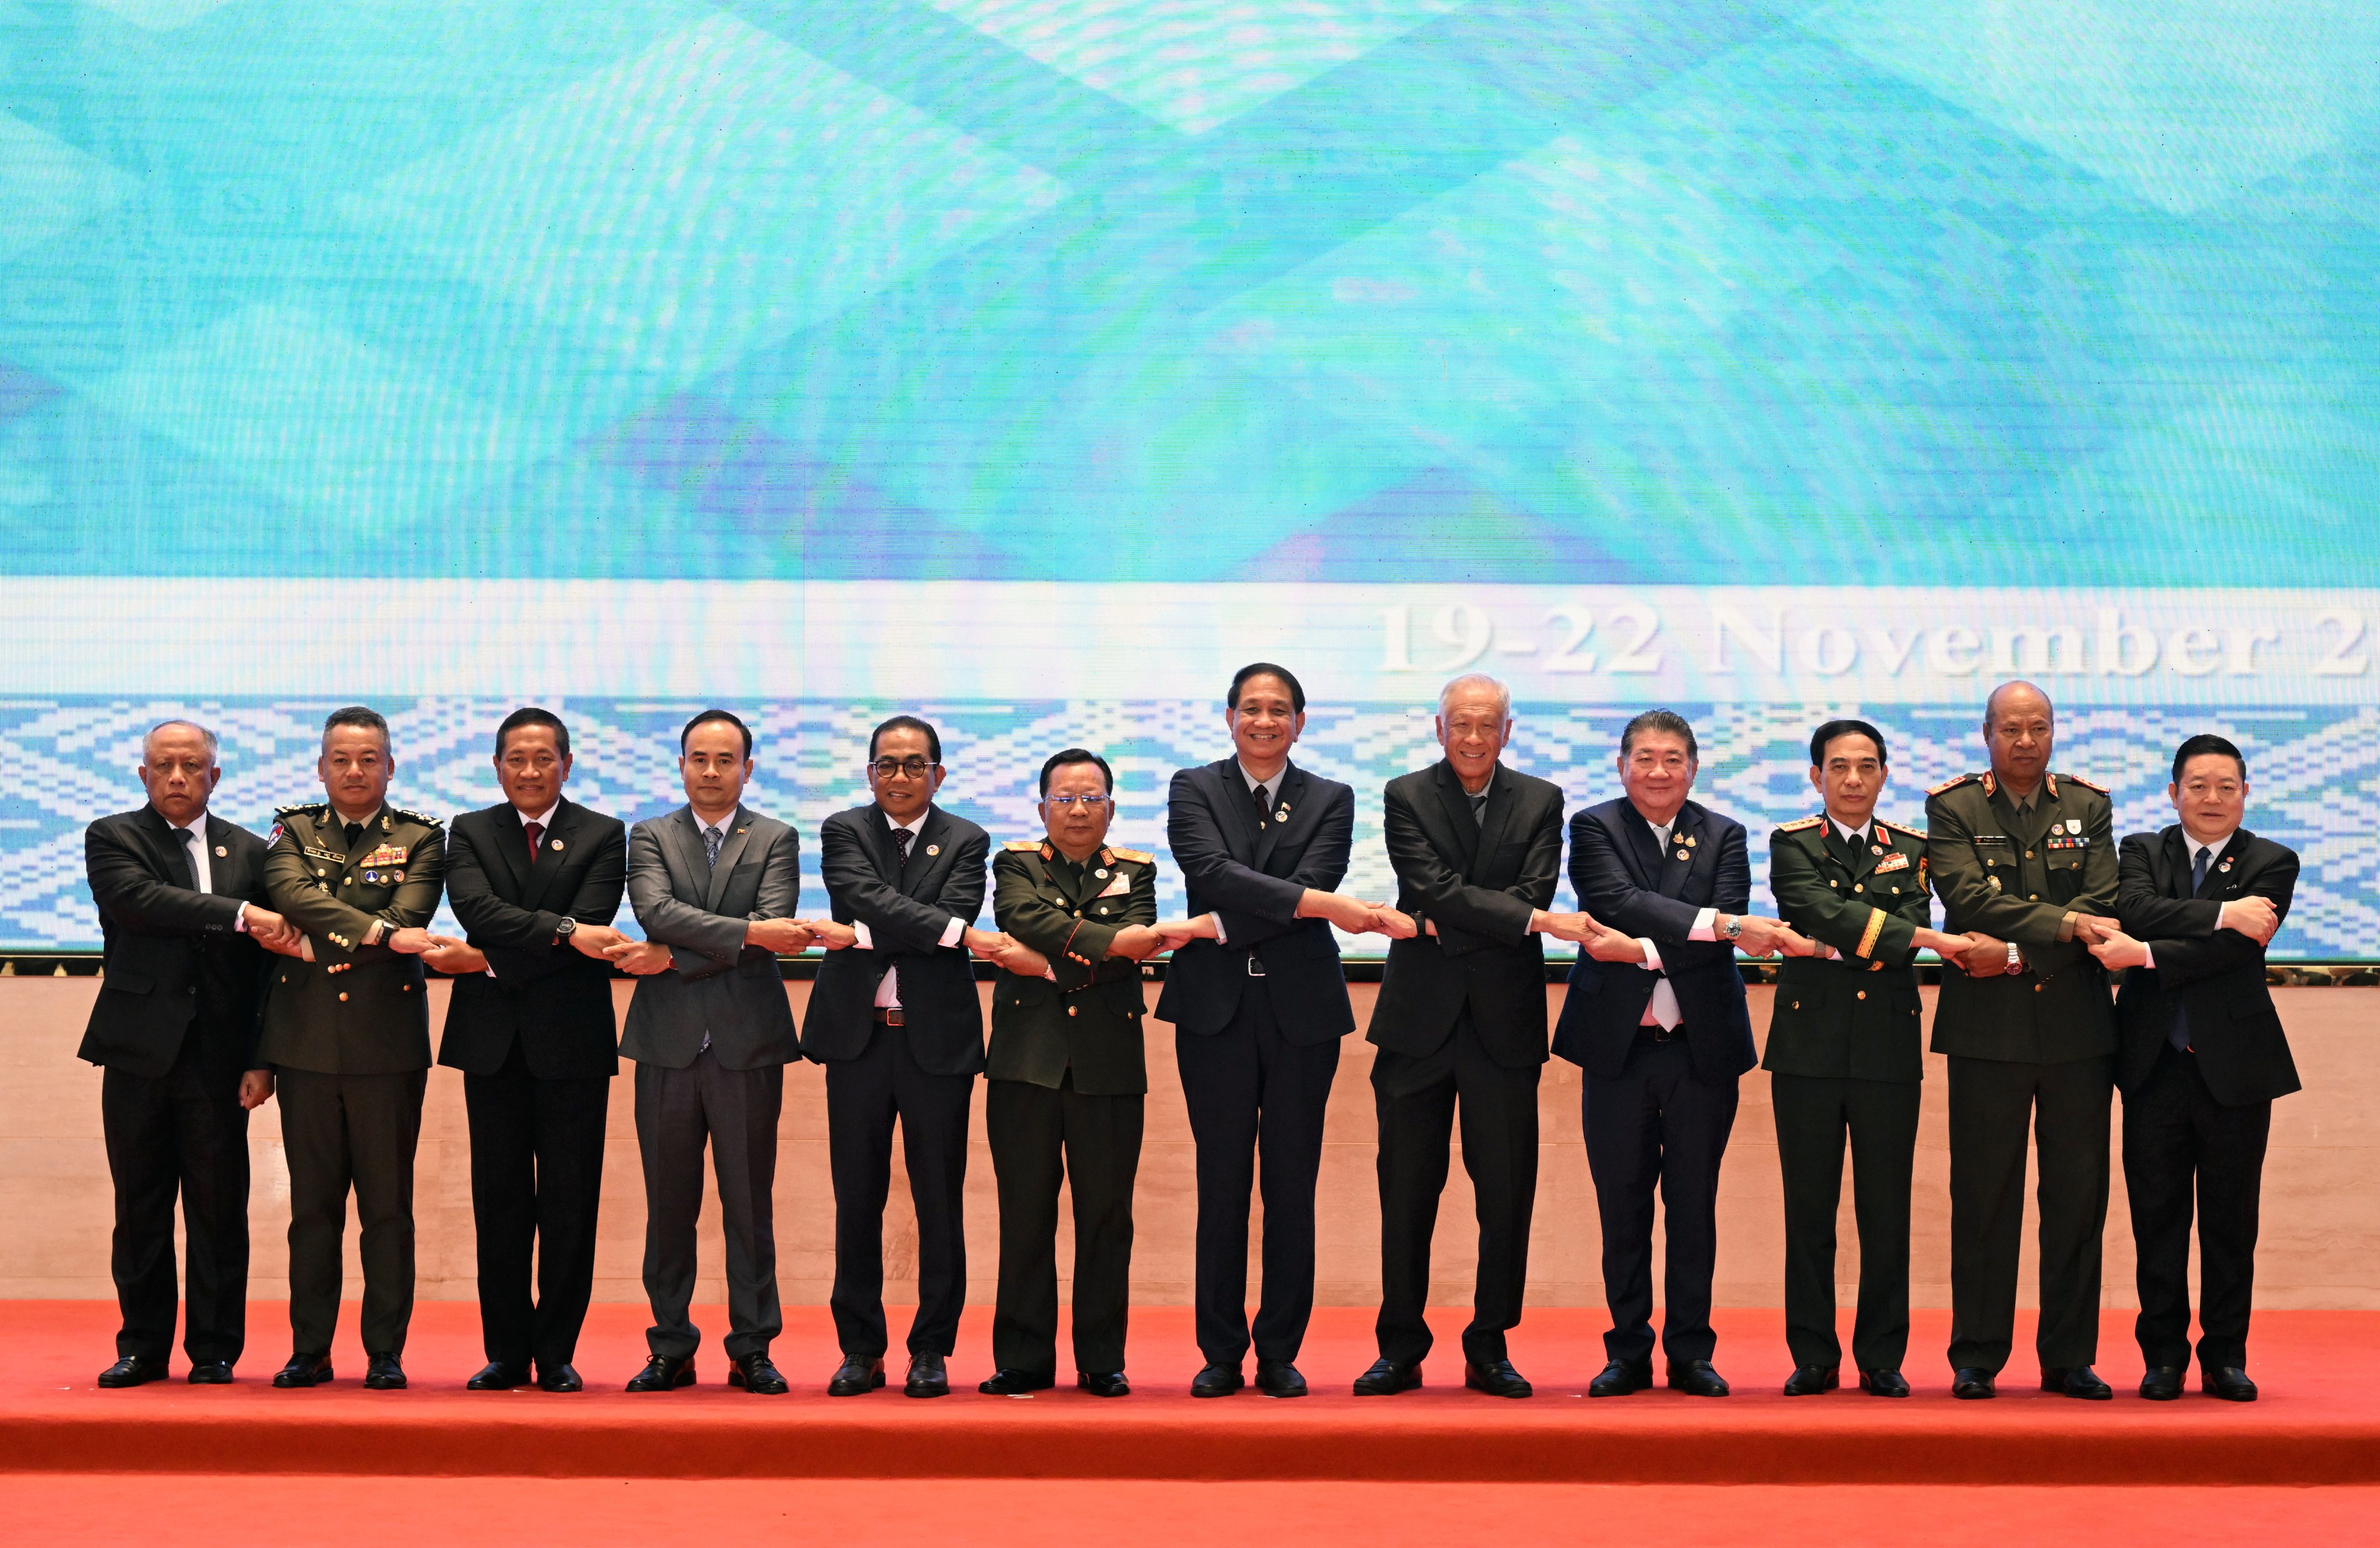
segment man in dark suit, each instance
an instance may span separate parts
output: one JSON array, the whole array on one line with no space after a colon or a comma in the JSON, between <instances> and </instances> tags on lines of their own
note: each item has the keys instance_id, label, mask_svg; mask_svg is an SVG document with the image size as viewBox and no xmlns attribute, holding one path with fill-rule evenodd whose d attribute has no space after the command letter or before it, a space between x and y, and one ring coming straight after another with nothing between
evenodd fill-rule
<instances>
[{"instance_id":1,"label":"man in dark suit","mask_svg":"<svg viewBox=\"0 0 2380 1548\"><path fill-rule=\"evenodd\" d=\"M2225 737L2202 734L2177 750L2168 796L2180 821L2158 834L2126 836L2120 847L2118 913L2123 926L2091 947L2103 965L2126 971L2116 1006L2121 1038L2115 1080L2124 1094L2122 1155L2137 1248L2138 1336L2146 1367L2140 1394L2155 1401L2180 1398L2191 1352L2188 1255L2195 1193L2202 1289L2198 1354L2203 1391L2228 1401L2254 1401L2258 1391L2245 1371L2261 1184L2273 1099L2301 1088L2265 976L2265 947L2289 910L2300 863L2294 852L2241 828L2248 786L2243 755Z\"/></svg>"},{"instance_id":2,"label":"man in dark suit","mask_svg":"<svg viewBox=\"0 0 2380 1548\"><path fill-rule=\"evenodd\" d=\"M1147 1083L1140 961L1158 950L1153 855L1106 844L1113 811L1111 771L1103 758L1078 747L1052 754L1039 773L1044 838L1008 843L993 861L994 915L1009 940L987 954L1004 968L995 987L987 1074L987 1127L1000 1206L1000 1262L992 1338L996 1372L978 1388L986 1395L1017 1396L1054 1385L1059 1308L1055 1249L1061 1184L1071 1186L1075 1242L1072 1338L1078 1388L1102 1398L1129 1395L1125 1368L1134 1188L1144 1127Z\"/></svg>"},{"instance_id":3,"label":"man in dark suit","mask_svg":"<svg viewBox=\"0 0 2380 1548\"><path fill-rule=\"evenodd\" d=\"M938 731L924 720L902 714L881 724L871 736L867 776L873 802L827 817L821 828L820 868L834 917L808 922L828 953L812 989L801 1042L805 1055L825 1066L830 1157L836 1208L835 1280L830 1301L844 1359L829 1383L831 1396L856 1396L881 1386L888 1335L883 1302L882 1219L889 1188L893 1127L898 1120L918 1233L918 1307L909 1333L905 1396L925 1398L948 1395L947 1366L966 1294L964 1194L973 1081L984 1064L983 1015L967 948L992 945L992 934L974 928L985 894L989 837L981 828L932 804L945 776Z\"/></svg>"},{"instance_id":4,"label":"man in dark suit","mask_svg":"<svg viewBox=\"0 0 2380 1548\"><path fill-rule=\"evenodd\" d=\"M2038 1152L2039 1314L2035 1343L2043 1389L2090 1401L2113 1396L2095 1372L2115 1030L2106 972L2088 949L2103 930L2116 930L2117 858L2108 793L2082 778L2051 771L2054 716L2048 698L2031 683L2006 682L1987 698L1984 728L1991 769L1938 784L1927 793L1927 858L1948 931L1972 943L1949 957L1937 1003L1932 1048L1947 1055L1950 1158L1953 1396L1988 1400L2011 1349L2028 1150Z\"/></svg>"},{"instance_id":5,"label":"man in dark suit","mask_svg":"<svg viewBox=\"0 0 2380 1548\"><path fill-rule=\"evenodd\" d=\"M139 774L150 799L141 809L97 819L86 831L87 874L104 935L104 972L79 1056L103 1068L101 1111L116 1210L110 1262L122 1315L115 1362L97 1378L101 1387L133 1386L165 1377L177 1311L173 1213L178 1194L187 1233L188 1317L183 1338L192 1383L227 1383L244 1346L249 1187L248 1112L270 1096L272 1079L253 1054L269 949L295 951L298 935L266 903L263 841L206 811L221 775L215 734L190 722L169 721L147 733Z\"/></svg>"},{"instance_id":6,"label":"man in dark suit","mask_svg":"<svg viewBox=\"0 0 2380 1548\"><path fill-rule=\"evenodd\" d=\"M1172 776L1168 811L1169 846L1187 884L1190 920L1165 942L1173 953L1155 1015L1177 1025L1175 1047L1197 1155L1196 1335L1207 1362L1191 1385L1193 1397L1217 1397L1238 1391L1252 1332L1245 1307L1249 1205L1261 1152L1264 1223L1262 1300L1253 1328L1258 1389L1275 1397L1305 1396L1308 1387L1294 1364L1313 1309L1316 1200L1327 1101L1339 1061L1340 1039L1355 1025L1332 925L1354 932L1413 933L1409 919L1334 891L1347 870L1354 819L1353 788L1295 767L1289 755L1305 722L1303 687L1285 668L1259 662L1234 676L1224 715L1236 755Z\"/></svg>"},{"instance_id":7,"label":"man in dark suit","mask_svg":"<svg viewBox=\"0 0 2380 1548\"><path fill-rule=\"evenodd\" d=\"M529 706L512 713L498 728L493 762L504 802L456 817L449 830L447 895L468 939L443 938L424 962L455 976L439 1062L464 1072L485 1367L466 1383L469 1390L512 1390L532 1379L545 1391L581 1391L574 1353L591 1294L610 1084L617 1067L610 949L625 938L611 926L624 893L626 847L624 824L563 797L573 762L566 725L549 711Z\"/></svg>"},{"instance_id":8,"label":"man in dark suit","mask_svg":"<svg viewBox=\"0 0 2380 1548\"><path fill-rule=\"evenodd\" d=\"M1400 884L1397 909L1415 922L1417 934L1392 941L1367 1037L1379 1050L1373 1067L1382 1218L1382 1305L1376 1325L1379 1359L1354 1383L1357 1396L1389 1395L1416 1388L1432 1339L1425 1320L1430 1248L1459 1104L1463 1164L1474 1183L1479 1235L1474 1315L1463 1336L1466 1386L1498 1396L1528 1397L1532 1389L1510 1361L1505 1335L1521 1319L1537 1164L1536 1090L1547 1054L1547 998L1540 932L1577 939L1581 918L1548 914L1561 863L1561 789L1498 762L1512 728L1509 690L1490 676L1466 676L1449 683L1440 694L1436 726L1444 760L1390 781L1385 788L1385 842Z\"/></svg>"},{"instance_id":9,"label":"man in dark suit","mask_svg":"<svg viewBox=\"0 0 2380 1548\"><path fill-rule=\"evenodd\" d=\"M1932 930L1924 832L1875 815L1888 773L1883 733L1864 720L1834 720L1822 725L1811 738L1811 781L1823 798L1822 812L1777 827L1770 839L1770 884L1782 920L1820 946L1815 955L1787 961L1780 971L1766 1051L1784 1201L1786 1337L1795 1365L1783 1395L1810 1396L1837 1388L1841 1347L1836 1330L1836 1242L1846 1137L1853 1158L1860 1279L1852 1347L1862 1390L1884 1397L1906 1397L1911 1390L1900 1371L1908 1338L1911 1193L1923 1071L1921 1009L1914 958L1918 950L1957 951L1968 943Z\"/></svg>"},{"instance_id":10,"label":"man in dark suit","mask_svg":"<svg viewBox=\"0 0 2380 1548\"><path fill-rule=\"evenodd\" d=\"M1777 920L1748 915L1749 872L1742 825L1689 799L1699 754L1690 724L1670 711L1640 713L1624 727L1617 765L1626 796L1580 811L1571 824L1571 877L1582 909L1598 924L1573 967L1552 1051L1584 1068L1583 1125L1602 1231L1602 1273L1614 1327L1606 1335L1608 1367L1589 1384L1590 1396L1622 1396L1652 1385L1651 1238L1657 1188L1666 1210L1666 1315L1661 1337L1670 1387L1696 1396L1727 1396L1728 1386L1712 1365L1716 1336L1709 1321L1718 1176L1738 1103L1737 1079L1755 1060L1737 950L1808 952L1811 945Z\"/></svg>"},{"instance_id":11,"label":"man in dark suit","mask_svg":"<svg viewBox=\"0 0 2380 1548\"><path fill-rule=\"evenodd\" d=\"M741 805L753 765L749 729L726 710L703 710L682 729L680 766L688 805L635 825L628 837L627 894L648 940L614 946L609 956L638 979L619 1051L637 1064L635 1110L648 1201L643 1279L654 1316L648 1365L626 1384L630 1392L658 1392L693 1384L700 1331L690 1321L704 1149L710 1147L721 1201L731 1328L722 1346L731 1362L728 1384L768 1395L789 1390L768 1353L783 1324L775 1272L773 1188L784 1066L800 1058L796 1030L776 957L806 950L813 935L796 918L800 887L797 837L792 827Z\"/></svg>"},{"instance_id":12,"label":"man in dark suit","mask_svg":"<svg viewBox=\"0 0 2380 1548\"><path fill-rule=\"evenodd\" d=\"M293 1355L273 1382L279 1388L311 1388L333 1379L330 1348L339 1313L346 1201L353 1190L365 1285L360 1321L370 1390L398 1390L407 1385L402 1364L415 1288L414 1171L431 1052L422 955L435 945L427 928L442 895L445 835L438 819L390 806L385 797L395 764L386 719L365 706L346 706L327 717L318 768L328 799L279 809L264 867L273 903L304 935L303 957L273 969L257 1057L274 1067L290 1186L289 1268Z\"/></svg>"}]
</instances>

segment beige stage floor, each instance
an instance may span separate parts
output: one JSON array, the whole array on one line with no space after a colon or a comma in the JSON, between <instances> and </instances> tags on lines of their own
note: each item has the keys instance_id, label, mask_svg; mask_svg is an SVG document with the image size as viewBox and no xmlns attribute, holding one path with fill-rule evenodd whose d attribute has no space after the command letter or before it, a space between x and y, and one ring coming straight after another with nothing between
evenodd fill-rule
<instances>
[{"instance_id":1,"label":"beige stage floor","mask_svg":"<svg viewBox=\"0 0 2380 1548\"><path fill-rule=\"evenodd\" d=\"M2276 1105L2257 1288L2260 1307L2380 1309L2380 1042L2372 1035L2380 993L2350 987L2276 990L2308 1090ZM98 1116L99 1072L73 1057L98 980L71 978L0 981L0 1298L106 1297L111 1205ZM1329 1306L1377 1303L1378 1222L1368 1043L1346 1039L1321 1177L1318 1301ZM1543 1306L1599 1304L1598 1236L1579 1123L1580 1072L1555 1061L1541 1086L1542 1162L1531 1259L1530 1302ZM1134 1285L1137 1302L1177 1305L1190 1298L1194 1204L1192 1151L1166 1023L1151 1020L1148 1135L1139 1179ZM1748 1075L1722 1186L1717 1298L1722 1306L1775 1306L1782 1300L1779 1184L1766 1079ZM832 1202L827 1170L822 1070L801 1065L790 1072L776 1193L782 1292L788 1303L822 1303L832 1284ZM473 1246L460 1075L440 1068L431 1078L419 1172L419 1292L430 1298L472 1298ZM599 1299L638 1301L643 1206L627 1078L614 1083L596 1293ZM1912 1299L1920 1306L1948 1305L1948 1201L1942 1061L1930 1057L1915 1179ZM253 1295L285 1295L286 1182L275 1110L268 1105L251 1127L255 1165ZM1468 1181L1455 1165L1441 1211L1433 1302L1467 1302L1473 1251ZM992 1168L982 1139L980 1087L968 1188L971 1299L989 1304L996 1264ZM2119 1167L2109 1209L2104 1304L2132 1306L2131 1242ZM897 1158L887 1232L892 1299L914 1267L914 1237ZM723 1300L720 1245L708 1205L698 1300ZM1839 1277L1848 1288L1857 1274L1847 1188ZM1755 1025L1765 1033L1771 991L1753 990ZM1358 1018L1368 1016L1374 986L1355 985ZM433 986L433 1024L443 1016L443 986ZM2029 1247L2022 1305L2034 1306ZM798 1015L808 985L788 983Z\"/></svg>"}]
</instances>

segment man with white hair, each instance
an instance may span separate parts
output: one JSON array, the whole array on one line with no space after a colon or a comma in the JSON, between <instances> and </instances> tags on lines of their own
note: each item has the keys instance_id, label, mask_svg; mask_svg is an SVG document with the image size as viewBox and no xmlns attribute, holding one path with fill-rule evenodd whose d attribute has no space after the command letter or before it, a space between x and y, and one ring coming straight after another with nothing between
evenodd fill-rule
<instances>
[{"instance_id":1,"label":"man with white hair","mask_svg":"<svg viewBox=\"0 0 2380 1548\"><path fill-rule=\"evenodd\" d=\"M110 1262L122 1315L115 1362L97 1378L101 1387L134 1386L165 1377L178 1308L174 1213L178 1195L187 1234L187 1318L183 1339L191 1383L227 1383L244 1347L249 1190L248 1112L271 1095L273 1081L256 1055L257 1019L268 966L263 949L294 951L298 936L266 903L263 840L207 811L221 774L216 735L193 722L159 724L145 736L139 775L149 798L143 807L94 820L86 831L87 873L104 938L104 975L78 1056L103 1068L101 1111L116 1210Z\"/></svg>"}]
</instances>

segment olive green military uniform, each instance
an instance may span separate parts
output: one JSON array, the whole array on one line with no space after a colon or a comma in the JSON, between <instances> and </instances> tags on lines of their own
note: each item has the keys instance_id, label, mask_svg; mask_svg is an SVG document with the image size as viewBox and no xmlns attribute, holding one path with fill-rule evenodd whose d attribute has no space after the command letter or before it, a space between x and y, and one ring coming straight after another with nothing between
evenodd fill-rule
<instances>
[{"instance_id":1,"label":"olive green military uniform","mask_svg":"<svg viewBox=\"0 0 2380 1548\"><path fill-rule=\"evenodd\" d=\"M1908 1346L1912 1175L1919 1115L1923 1044L1912 932L1931 924L1925 833L1877 819L1852 843L1822 814L1778 827L1770 839L1770 884L1780 917L1803 935L1834 948L1838 958L1788 958L1781 970L1762 1065L1769 1071L1784 1197L1786 1337L1796 1368L1833 1369L1841 1361L1835 1303L1836 1230L1847 1134L1852 1157L1861 1275L1852 1351L1859 1370L1898 1371Z\"/></svg>"},{"instance_id":2,"label":"olive green military uniform","mask_svg":"<svg viewBox=\"0 0 2380 1548\"><path fill-rule=\"evenodd\" d=\"M2074 915L2115 916L2119 870L2110 801L2105 789L2067 774L2049 774L2022 804L1990 774L1960 777L1929 791L1927 856L1949 933L1978 931L2021 948L2022 972L1977 978L1946 967L1931 1045L1949 1057L1953 1322L1951 1366L1998 1372L2010 1356L2030 1127L2039 1153L2040 1318L2035 1347L2045 1371L2091 1365L2096 1358L2103 1226L2107 1204L2110 1104L2117 1034L2107 973L2074 933Z\"/></svg>"},{"instance_id":3,"label":"olive green military uniform","mask_svg":"<svg viewBox=\"0 0 2380 1548\"><path fill-rule=\"evenodd\" d=\"M987 1127L1000 1203L1000 1262L992 1350L998 1368L1054 1376L1058 1299L1055 1249L1059 1185L1071 1176L1075 1226L1074 1347L1077 1371L1102 1373L1123 1371L1133 1228L1132 1200L1142 1139L1147 1080L1143 1032L1145 1006L1139 964L1106 953L1119 929L1156 923L1155 857L1111 846L1078 866L1044 841L1009 843L992 864L997 927L1047 957L1054 978L1036 980L1003 972L995 989L987 1067Z\"/></svg>"},{"instance_id":4,"label":"olive green military uniform","mask_svg":"<svg viewBox=\"0 0 2380 1548\"><path fill-rule=\"evenodd\" d=\"M368 1353L401 1353L409 1322L415 1274L413 1177L426 1073L431 1062L424 975L419 958L364 942L377 920L383 933L430 923L443 891L445 835L437 820L388 806L351 832L326 802L281 809L264 865L271 904L306 932L315 960L277 959L269 984L258 1058L274 1068L290 1180L291 1316L295 1353L321 1355L330 1350L342 1287L342 1245L348 1189L356 1196L365 1286L360 1331Z\"/></svg>"}]
</instances>

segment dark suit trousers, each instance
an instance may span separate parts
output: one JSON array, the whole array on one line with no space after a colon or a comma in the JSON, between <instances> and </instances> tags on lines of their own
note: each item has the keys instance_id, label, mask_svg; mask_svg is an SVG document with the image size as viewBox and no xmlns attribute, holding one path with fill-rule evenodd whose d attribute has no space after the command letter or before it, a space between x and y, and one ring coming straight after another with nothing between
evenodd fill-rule
<instances>
[{"instance_id":1,"label":"dark suit trousers","mask_svg":"<svg viewBox=\"0 0 2380 1548\"><path fill-rule=\"evenodd\" d=\"M1712 1359L1717 1342L1709 1317L1716 1249L1715 1191L1739 1101L1736 1082L1715 1085L1697 1079L1683 1035L1658 1042L1640 1030L1617 1079L1585 1076L1582 1105L1585 1145L1596 1190L1602 1235L1602 1272L1613 1326L1604 1338L1609 1359L1647 1362L1653 1351L1651 1258L1656 1189L1659 1193L1664 1223L1666 1311L1660 1344L1670 1363Z\"/></svg>"},{"instance_id":2,"label":"dark suit trousers","mask_svg":"<svg viewBox=\"0 0 2380 1548\"><path fill-rule=\"evenodd\" d=\"M965 1298L966 1274L963 1205L974 1076L929 1074L919 1067L905 1030L879 1025L860 1056L825 1064L831 1173L835 1202L835 1277L830 1300L840 1345L845 1355L879 1358L887 1350L882 1232L896 1117L917 1225L917 1309L906 1341L910 1354L951 1355Z\"/></svg>"},{"instance_id":3,"label":"dark suit trousers","mask_svg":"<svg viewBox=\"0 0 2380 1548\"><path fill-rule=\"evenodd\" d=\"M1237 1366L1250 1346L1252 1330L1245 1311L1250 1202L1261 1157L1263 1223L1261 1303L1252 1331L1258 1359L1294 1361L1313 1310L1316 1194L1327 1102L1341 1054L1338 1039L1301 1046L1283 1040L1261 982L1252 981L1232 1023L1212 1037L1176 1032L1175 1048L1196 1152L1196 1327L1198 1345L1208 1361Z\"/></svg>"},{"instance_id":4,"label":"dark suit trousers","mask_svg":"<svg viewBox=\"0 0 2380 1548\"><path fill-rule=\"evenodd\" d=\"M2096 1361L2103 1234L2107 1201L2113 1056L2044 1065L1954 1056L1949 1062L1953 1326L1949 1356L1952 1367L1999 1371L2011 1352L2027 1164L2028 1118L2039 1155L2040 1316L2035 1342L2039 1363L2046 1369L2089 1365Z\"/></svg>"},{"instance_id":5,"label":"dark suit trousers","mask_svg":"<svg viewBox=\"0 0 2380 1548\"><path fill-rule=\"evenodd\" d=\"M2198 1361L2207 1368L2245 1367L2262 1176L2273 1104L2268 1099L2232 1108L2215 1102L2193 1056L2166 1046L2147 1081L2125 1097L2122 1155L2137 1249L2138 1338L2146 1365L2183 1367L2189 1363L2191 1309L2188 1256L2195 1191L2202 1291Z\"/></svg>"},{"instance_id":6,"label":"dark suit trousers","mask_svg":"<svg viewBox=\"0 0 2380 1548\"><path fill-rule=\"evenodd\" d=\"M343 1281L342 1253L347 1194L353 1188L359 1230L359 1255L365 1282L360 1330L366 1352L399 1354L405 1347L415 1291L414 1173L427 1071L345 1076L285 1068L275 1073L290 1183L291 1218L288 1234L293 1349L299 1353L328 1354L335 1329Z\"/></svg>"},{"instance_id":7,"label":"dark suit trousers","mask_svg":"<svg viewBox=\"0 0 2380 1548\"><path fill-rule=\"evenodd\" d=\"M1538 1157L1536 1095L1542 1066L1509 1068L1488 1055L1465 1012L1443 1045L1425 1057L1379 1049L1372 1071L1378 1134L1378 1174L1382 1213L1382 1306L1375 1326L1380 1356L1401 1365L1419 1364L1433 1344L1424 1315L1428 1298L1430 1249L1458 1110L1463 1164L1474 1186L1478 1243L1473 1318L1461 1341L1466 1360L1485 1365L1507 1358L1505 1334L1521 1321Z\"/></svg>"},{"instance_id":8,"label":"dark suit trousers","mask_svg":"<svg viewBox=\"0 0 2380 1548\"><path fill-rule=\"evenodd\" d=\"M489 1360L525 1365L532 1359L547 1371L571 1362L591 1295L610 1083L605 1076L542 1080L529 1073L516 1037L503 1067L494 1075L465 1074L464 1086L471 1151L471 1187L484 1351ZM531 1298L531 1257L536 1262L536 1298Z\"/></svg>"},{"instance_id":9,"label":"dark suit trousers","mask_svg":"<svg viewBox=\"0 0 2380 1548\"><path fill-rule=\"evenodd\" d=\"M697 1228L702 1201L704 1149L709 1144L718 1188L725 1248L730 1328L722 1347L731 1359L766 1351L782 1330L773 1225L773 1184L783 1084L783 1066L730 1071L708 1047L684 1070L640 1063L636 1067L635 1112L646 1188L648 1218L642 1275L655 1322L647 1334L650 1353L674 1358L690 1358L700 1345L700 1331L688 1317L697 1274Z\"/></svg>"},{"instance_id":10,"label":"dark suit trousers","mask_svg":"<svg viewBox=\"0 0 2380 1548\"><path fill-rule=\"evenodd\" d=\"M187 1233L188 1317L183 1344L190 1360L238 1360L244 1347L245 1301L249 1249L247 1212L249 1180L247 1113L233 1096L211 1093L200 1076L196 1027L188 1032L174 1067L163 1078L141 1077L109 1067L103 1073L100 1105L116 1208L110 1262L122 1315L117 1353L164 1362L173 1343L178 1304L174 1214L178 1194Z\"/></svg>"},{"instance_id":11,"label":"dark suit trousers","mask_svg":"<svg viewBox=\"0 0 2380 1548\"><path fill-rule=\"evenodd\" d=\"M1091 1096L1075 1091L1070 1072L1064 1085L1055 1090L1023 1081L994 1079L987 1082L987 1131L995 1170L1000 1215L1000 1259L992 1344L996 1367L1054 1376L1059 1303L1055 1257L1059 1186L1071 1177L1075 1249L1073 1287L1073 1347L1077 1371L1106 1372L1123 1371L1128 1311L1134 1190L1143 1136L1146 1098L1140 1094Z\"/></svg>"},{"instance_id":12,"label":"dark suit trousers","mask_svg":"<svg viewBox=\"0 0 2380 1548\"><path fill-rule=\"evenodd\" d=\"M1786 1323L1789 1349L1796 1367L1831 1368L1840 1364L1842 1349L1836 1332L1836 1236L1846 1136L1851 1147L1861 1274L1852 1344L1853 1362L1863 1371L1900 1371L1908 1343L1912 1181L1922 1089L1917 1083L1779 1075L1771 1077L1771 1092L1784 1199Z\"/></svg>"}]
</instances>

